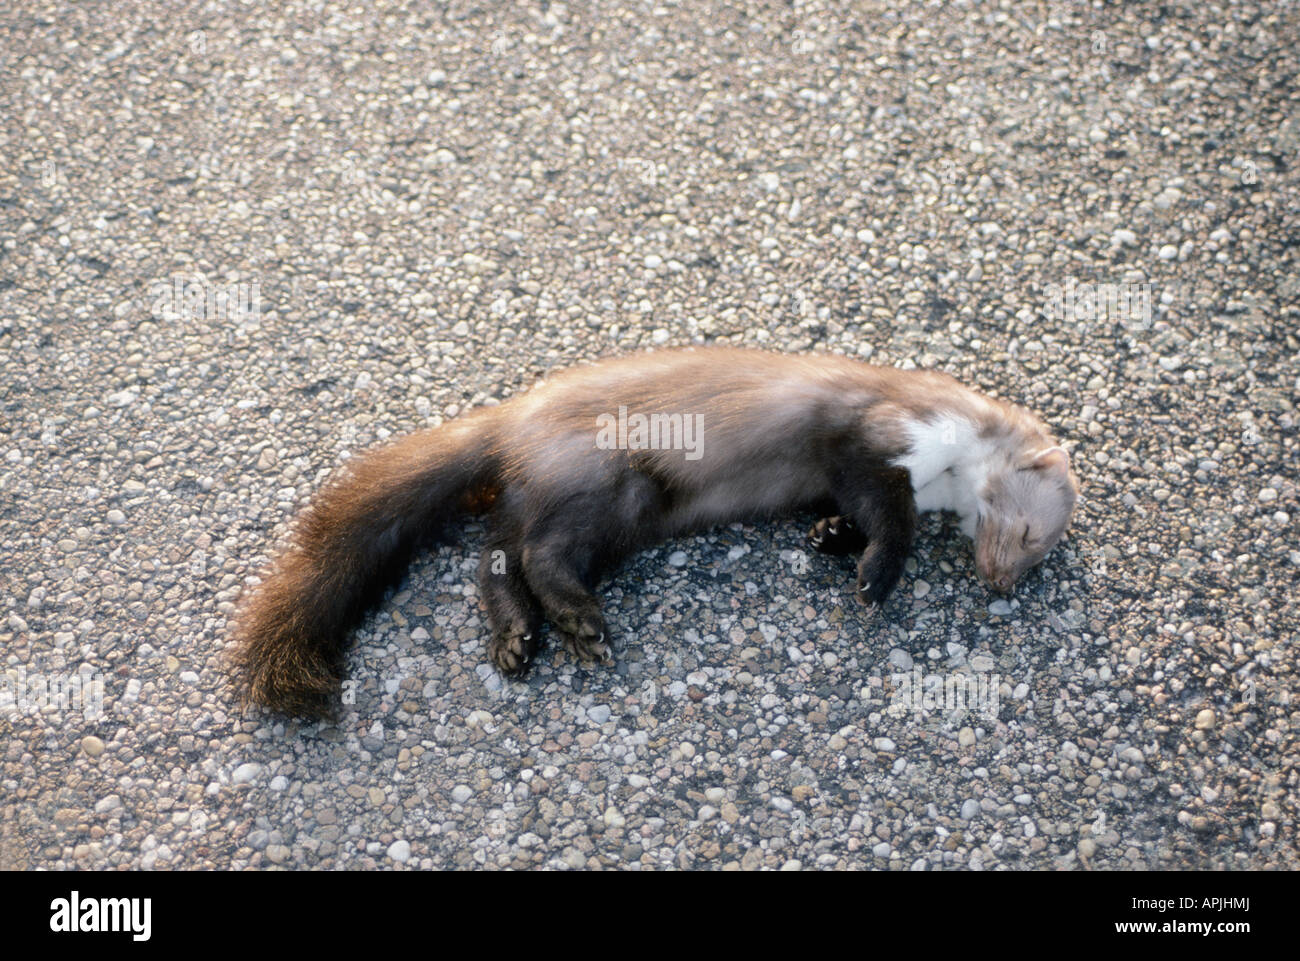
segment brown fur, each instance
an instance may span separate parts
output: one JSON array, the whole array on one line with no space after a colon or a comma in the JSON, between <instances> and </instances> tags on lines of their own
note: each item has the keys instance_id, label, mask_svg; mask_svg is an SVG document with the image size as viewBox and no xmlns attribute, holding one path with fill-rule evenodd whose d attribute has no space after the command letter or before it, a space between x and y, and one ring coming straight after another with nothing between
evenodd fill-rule
<instances>
[{"instance_id":1,"label":"brown fur","mask_svg":"<svg viewBox=\"0 0 1300 961\"><path fill-rule=\"evenodd\" d=\"M347 633L401 571L411 552L423 538L449 520L458 501L483 510L490 501L494 457L485 442L497 409L485 408L446 428L419 432L360 457L322 490L300 517L292 539L243 606L236 622L239 641L233 661L245 699L291 715L322 716L330 712L341 682Z\"/></svg>"},{"instance_id":2,"label":"brown fur","mask_svg":"<svg viewBox=\"0 0 1300 961\"><path fill-rule=\"evenodd\" d=\"M987 431L1023 422L1048 437L1029 415L976 394L942 373L873 367L835 356L791 356L757 351L710 348L637 355L568 370L526 394L360 455L320 492L299 518L294 535L244 602L237 618L235 666L244 699L285 714L319 717L330 713L339 690L350 630L401 574L414 548L437 537L458 513L487 512L489 530L479 586L492 630L489 655L504 674L526 671L546 619L573 653L584 659L608 656L605 625L592 591L600 576L636 549L686 531L738 519L782 515L803 507L844 514L867 543L858 570L862 599L881 604L899 577L913 537L915 509L908 474L891 463L907 446L902 424L955 408L972 412ZM605 450L595 446L596 418L621 406L640 412L703 415L704 456L689 460L682 450ZM487 563L495 550L505 552L505 572Z\"/></svg>"}]
</instances>

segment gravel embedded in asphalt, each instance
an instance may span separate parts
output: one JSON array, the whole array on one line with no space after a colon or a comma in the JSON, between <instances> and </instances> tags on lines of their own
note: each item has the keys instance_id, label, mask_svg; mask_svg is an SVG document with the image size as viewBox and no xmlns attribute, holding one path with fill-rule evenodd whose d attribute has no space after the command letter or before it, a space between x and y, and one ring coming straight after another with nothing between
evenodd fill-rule
<instances>
[{"instance_id":1,"label":"gravel embedded in asphalt","mask_svg":"<svg viewBox=\"0 0 1300 961\"><path fill-rule=\"evenodd\" d=\"M1296 671L1297 351L1298 9L1289 3L1120 4L523 3L210 5L85 4L23 0L0 11L0 493L0 644L12 707L0 703L0 866L22 868L520 868L1297 869ZM851 562L803 554L807 519L712 529L641 554L602 589L617 666L589 671L549 648L525 682L505 682L488 665L475 579L482 527L424 555L358 636L340 723L303 725L235 709L223 664L234 601L326 474L365 446L513 395L549 371L610 354L695 343L734 343L939 369L1038 412L1069 445L1085 496L1068 539L1005 600L987 595L954 522L927 516L903 582L875 621L853 604ZM36 704L40 684L82 672L102 685L102 711ZM925 700L927 679L982 691L976 711Z\"/></svg>"}]
</instances>

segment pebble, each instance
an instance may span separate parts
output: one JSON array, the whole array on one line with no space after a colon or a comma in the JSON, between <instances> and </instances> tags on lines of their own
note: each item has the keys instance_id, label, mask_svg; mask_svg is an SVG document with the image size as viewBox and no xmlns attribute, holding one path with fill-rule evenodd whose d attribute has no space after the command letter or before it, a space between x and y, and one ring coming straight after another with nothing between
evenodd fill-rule
<instances>
[{"instance_id":1,"label":"pebble","mask_svg":"<svg viewBox=\"0 0 1300 961\"><path fill-rule=\"evenodd\" d=\"M120 797L115 794L103 798L95 803L94 810L96 814L103 814L112 812L121 809L122 805Z\"/></svg>"},{"instance_id":2,"label":"pebble","mask_svg":"<svg viewBox=\"0 0 1300 961\"><path fill-rule=\"evenodd\" d=\"M896 648L890 651L888 658L889 665L901 672L910 672L913 667L913 657L906 651Z\"/></svg>"}]
</instances>

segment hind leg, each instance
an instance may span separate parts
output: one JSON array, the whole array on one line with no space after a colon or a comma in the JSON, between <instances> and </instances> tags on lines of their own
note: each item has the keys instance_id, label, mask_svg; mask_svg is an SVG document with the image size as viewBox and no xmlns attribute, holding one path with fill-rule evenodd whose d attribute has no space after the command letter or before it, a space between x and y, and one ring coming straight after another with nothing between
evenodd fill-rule
<instances>
[{"instance_id":1,"label":"hind leg","mask_svg":"<svg viewBox=\"0 0 1300 961\"><path fill-rule=\"evenodd\" d=\"M602 573L633 550L660 537L664 495L650 478L641 472L615 468L582 493L562 500L551 498L552 506L532 522L524 539L523 566L526 580L571 654L582 661L611 661L606 624L593 591Z\"/></svg>"},{"instance_id":2,"label":"hind leg","mask_svg":"<svg viewBox=\"0 0 1300 961\"><path fill-rule=\"evenodd\" d=\"M512 677L522 677L536 652L543 618L540 605L529 589L521 570L521 550L498 545L485 550L479 569L479 581L481 598L492 633L488 645L489 658L502 674Z\"/></svg>"},{"instance_id":3,"label":"hind leg","mask_svg":"<svg viewBox=\"0 0 1300 961\"><path fill-rule=\"evenodd\" d=\"M561 637L566 648L575 658L585 662L610 660L606 626L598 600L592 590L598 575L597 557L590 543L557 534L526 541L523 552L523 568L528 584Z\"/></svg>"},{"instance_id":4,"label":"hind leg","mask_svg":"<svg viewBox=\"0 0 1300 961\"><path fill-rule=\"evenodd\" d=\"M492 529L479 564L479 584L481 600L492 632L488 647L489 658L501 673L509 677L522 677L537 650L543 618L541 606L529 587L523 573L521 539L512 520L508 503L502 502L495 507L490 522Z\"/></svg>"}]
</instances>

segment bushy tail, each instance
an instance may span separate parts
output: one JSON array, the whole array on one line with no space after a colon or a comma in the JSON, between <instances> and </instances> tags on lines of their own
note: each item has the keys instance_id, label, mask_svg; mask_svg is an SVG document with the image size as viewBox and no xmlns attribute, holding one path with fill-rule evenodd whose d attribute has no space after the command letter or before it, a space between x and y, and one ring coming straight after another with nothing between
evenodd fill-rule
<instances>
[{"instance_id":1,"label":"bushy tail","mask_svg":"<svg viewBox=\"0 0 1300 961\"><path fill-rule=\"evenodd\" d=\"M493 495L500 465L495 449L498 408L484 408L442 426L412 434L392 444L361 455L323 489L299 517L293 539L244 602L236 621L235 676L245 703L257 703L282 714L317 718L333 715L342 681L344 657L353 627L403 571L415 547L437 536L447 522L467 510L480 509Z\"/></svg>"}]
</instances>

